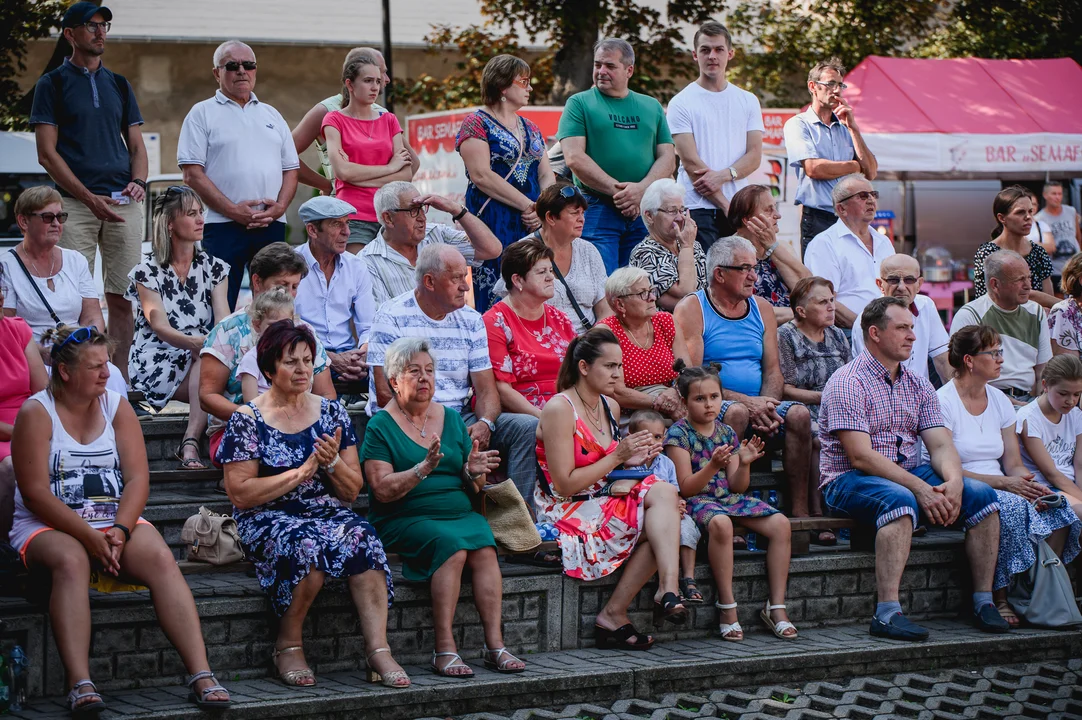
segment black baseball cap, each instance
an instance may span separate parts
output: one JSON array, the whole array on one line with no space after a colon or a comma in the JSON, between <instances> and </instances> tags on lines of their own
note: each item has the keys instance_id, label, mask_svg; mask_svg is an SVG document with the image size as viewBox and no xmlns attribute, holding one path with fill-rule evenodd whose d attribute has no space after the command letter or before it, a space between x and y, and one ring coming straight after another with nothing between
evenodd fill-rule
<instances>
[{"instance_id":1,"label":"black baseball cap","mask_svg":"<svg viewBox=\"0 0 1082 720\"><path fill-rule=\"evenodd\" d=\"M112 13L107 7L99 6L95 3L83 0L74 4L66 11L63 17L61 27L64 28L72 28L82 25L91 20L94 15L100 13L103 17L105 21L111 21L112 17Z\"/></svg>"}]
</instances>

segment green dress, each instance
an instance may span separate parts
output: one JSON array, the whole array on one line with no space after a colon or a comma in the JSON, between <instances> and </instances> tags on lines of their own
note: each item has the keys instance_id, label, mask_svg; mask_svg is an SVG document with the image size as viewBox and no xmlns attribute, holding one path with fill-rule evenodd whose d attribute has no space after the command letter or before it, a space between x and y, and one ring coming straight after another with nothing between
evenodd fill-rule
<instances>
[{"instance_id":1,"label":"green dress","mask_svg":"<svg viewBox=\"0 0 1082 720\"><path fill-rule=\"evenodd\" d=\"M462 478L462 470L473 444L459 413L444 407L444 425L441 438L441 451L444 456L435 471L397 501L386 503L378 501L369 489L370 507L367 519L377 530L387 552L396 553L404 560L403 575L407 581L426 582L450 556L461 550L475 550L495 545L493 534L485 518L474 511ZM398 472L409 470L426 458L427 448L416 443L403 432L389 412L383 411L372 417L366 427L362 458L387 462Z\"/></svg>"}]
</instances>

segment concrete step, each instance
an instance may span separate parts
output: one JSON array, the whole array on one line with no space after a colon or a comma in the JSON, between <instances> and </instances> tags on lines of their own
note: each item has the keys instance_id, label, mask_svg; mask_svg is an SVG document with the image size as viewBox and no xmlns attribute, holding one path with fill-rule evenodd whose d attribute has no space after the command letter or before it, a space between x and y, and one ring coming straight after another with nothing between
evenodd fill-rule
<instances>
[{"instance_id":1,"label":"concrete step","mask_svg":"<svg viewBox=\"0 0 1082 720\"><path fill-rule=\"evenodd\" d=\"M244 679L220 677L233 694L234 706L228 717L243 719L299 718L345 719L378 717L382 720L441 718L489 711L509 716L519 708L565 707L570 704L610 705L621 699L657 700L666 695L706 695L721 689L769 684L791 686L808 682L874 675L1027 662L1066 663L1082 654L1082 635L1079 631L1017 630L1005 635L986 635L954 620L933 620L924 623L933 633L928 641L916 644L871 638L864 623L803 630L798 640L782 641L764 632L750 632L743 643L728 643L715 637L662 643L645 652L586 649L546 652L522 656L529 666L523 674L503 675L482 668L474 647L461 647L476 676L471 680L439 678L422 664L406 664L414 685L406 691L368 684L358 667L318 673L315 688L288 688L267 677ZM206 716L186 701L187 690L175 683L156 689L105 691L105 698L113 718L194 718ZM32 701L32 708L12 715L21 720L47 720L68 717L59 697ZM872 717L878 705L852 717ZM785 717L788 709L777 702L777 717ZM695 712L682 710L675 717L696 717ZM620 717L650 717L649 711Z\"/></svg>"}]
</instances>

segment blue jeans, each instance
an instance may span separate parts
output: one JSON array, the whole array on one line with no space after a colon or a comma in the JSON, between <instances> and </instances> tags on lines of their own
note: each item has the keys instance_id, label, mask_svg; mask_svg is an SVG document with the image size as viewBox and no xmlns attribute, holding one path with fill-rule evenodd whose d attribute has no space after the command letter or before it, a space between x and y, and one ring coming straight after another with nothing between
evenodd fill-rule
<instances>
[{"instance_id":1,"label":"blue jeans","mask_svg":"<svg viewBox=\"0 0 1082 720\"><path fill-rule=\"evenodd\" d=\"M905 515L910 515L915 529L921 516L921 511L914 495L910 490L892 481L856 470L852 470L840 476L822 488L824 500L832 515L849 517L864 525L873 525L878 529ZM967 478L963 479L962 508L954 528L971 528L999 509L998 500L995 490L985 483ZM934 488L944 482L935 472L929 463L908 471Z\"/></svg>"},{"instance_id":2,"label":"blue jeans","mask_svg":"<svg viewBox=\"0 0 1082 720\"><path fill-rule=\"evenodd\" d=\"M204 227L203 248L208 254L223 261L229 265L228 288L228 302L231 313L235 308L245 270L256 253L268 244L285 240L285 223L274 221L268 227L249 230L234 221L215 223L206 223Z\"/></svg>"},{"instance_id":3,"label":"blue jeans","mask_svg":"<svg viewBox=\"0 0 1082 720\"><path fill-rule=\"evenodd\" d=\"M631 219L624 216L612 203L611 199L599 197L590 193L584 193L589 205L585 213L582 236L593 244L601 254L608 276L617 269L628 265L633 248L646 237L647 232L641 217Z\"/></svg>"},{"instance_id":4,"label":"blue jeans","mask_svg":"<svg viewBox=\"0 0 1082 720\"><path fill-rule=\"evenodd\" d=\"M501 461L501 467L516 486L532 513L536 511L534 504L534 489L536 482L536 433L538 418L528 414L501 412L495 420L496 429L491 438L489 448L499 450ZM480 420L472 410L464 409L462 413L467 428Z\"/></svg>"},{"instance_id":5,"label":"blue jeans","mask_svg":"<svg viewBox=\"0 0 1082 720\"><path fill-rule=\"evenodd\" d=\"M786 425L785 421L787 413L794 405L804 405L797 401L782 401L775 406L775 411L781 419L782 423L774 435L766 438L760 438L765 441L776 440L784 439ZM719 416L724 422L725 415L730 408L739 401L724 400L721 405ZM756 433L749 422L745 432L745 437L749 438Z\"/></svg>"}]
</instances>

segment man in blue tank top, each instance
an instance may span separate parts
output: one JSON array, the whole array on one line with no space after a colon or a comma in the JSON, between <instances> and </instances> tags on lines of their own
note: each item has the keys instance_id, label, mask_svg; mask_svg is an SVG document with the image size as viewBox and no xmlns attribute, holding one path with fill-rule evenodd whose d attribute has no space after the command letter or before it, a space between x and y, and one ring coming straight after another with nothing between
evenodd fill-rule
<instances>
[{"instance_id":1,"label":"man in blue tank top","mask_svg":"<svg viewBox=\"0 0 1082 720\"><path fill-rule=\"evenodd\" d=\"M807 516L809 491L818 491L818 447L813 445L810 414L806 406L798 402L783 400L784 382L778 358L776 320L769 302L754 295L756 253L750 242L737 235L717 240L707 255L708 287L682 299L675 309L674 315L687 341L692 364L720 362L723 395L722 418L741 438L748 429L764 438L784 442L783 461L792 499L791 516Z\"/></svg>"}]
</instances>

